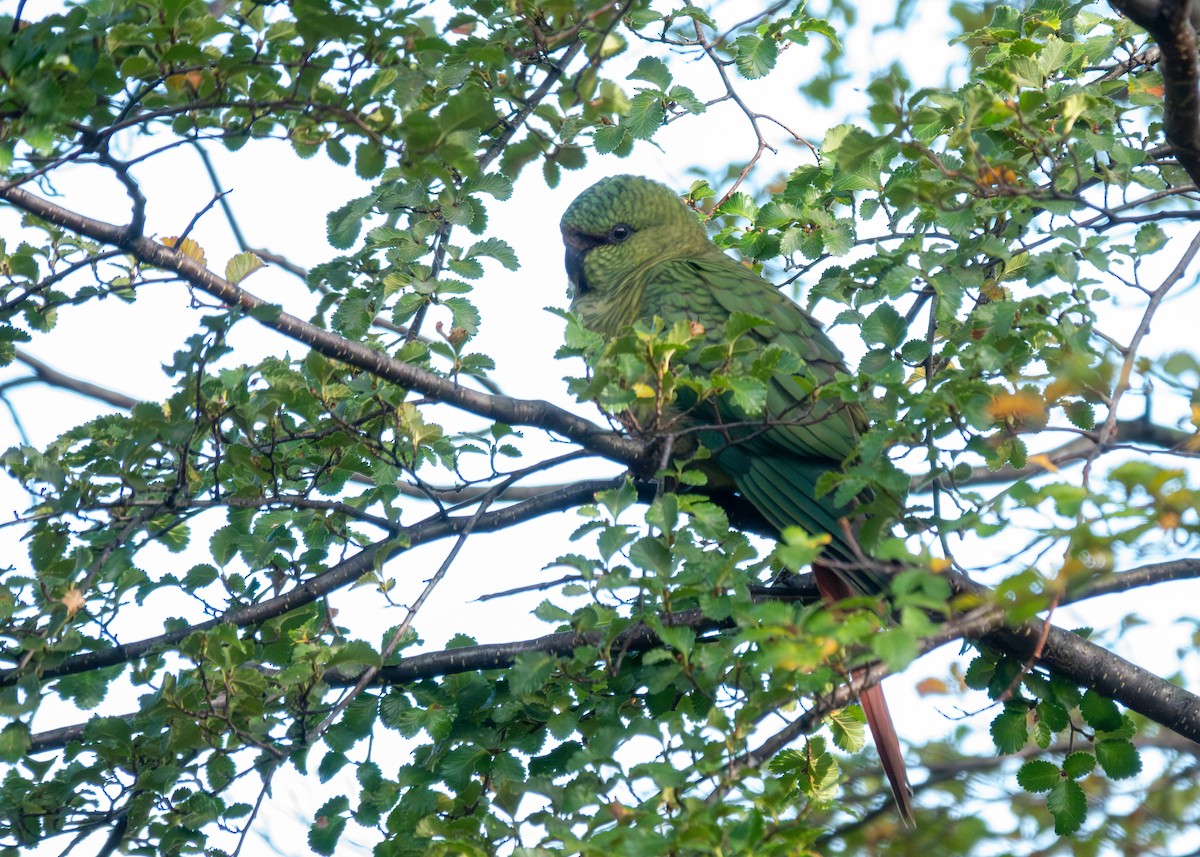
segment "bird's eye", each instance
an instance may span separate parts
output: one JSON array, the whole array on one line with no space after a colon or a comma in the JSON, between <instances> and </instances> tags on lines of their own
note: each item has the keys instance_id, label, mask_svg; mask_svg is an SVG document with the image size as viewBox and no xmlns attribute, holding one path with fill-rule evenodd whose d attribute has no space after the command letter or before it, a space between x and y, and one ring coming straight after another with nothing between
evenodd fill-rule
<instances>
[{"instance_id":1,"label":"bird's eye","mask_svg":"<svg viewBox=\"0 0 1200 857\"><path fill-rule=\"evenodd\" d=\"M615 226L610 230L609 238L612 243L621 243L631 237L634 230L629 226L622 223Z\"/></svg>"}]
</instances>

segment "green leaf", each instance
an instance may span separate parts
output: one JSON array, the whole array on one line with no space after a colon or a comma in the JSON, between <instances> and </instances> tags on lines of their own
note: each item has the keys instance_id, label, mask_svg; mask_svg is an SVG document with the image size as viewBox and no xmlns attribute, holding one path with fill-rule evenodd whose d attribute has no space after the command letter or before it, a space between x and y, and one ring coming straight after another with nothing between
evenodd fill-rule
<instances>
[{"instance_id":1,"label":"green leaf","mask_svg":"<svg viewBox=\"0 0 1200 857\"><path fill-rule=\"evenodd\" d=\"M572 618L572 614L558 606L548 600L544 600L534 609L533 614L538 618L545 622L554 623L566 622Z\"/></svg>"},{"instance_id":2,"label":"green leaf","mask_svg":"<svg viewBox=\"0 0 1200 857\"><path fill-rule=\"evenodd\" d=\"M1122 726L1123 720L1118 707L1115 702L1098 694L1089 689L1084 695L1080 703L1080 712L1086 721L1092 728L1102 732L1116 730Z\"/></svg>"},{"instance_id":3,"label":"green leaf","mask_svg":"<svg viewBox=\"0 0 1200 857\"><path fill-rule=\"evenodd\" d=\"M520 266L516 255L511 246L504 240L492 237L475 243L464 253L464 258L472 258L480 256L492 258L500 262L502 266L512 271L518 270Z\"/></svg>"},{"instance_id":4,"label":"green leaf","mask_svg":"<svg viewBox=\"0 0 1200 857\"><path fill-rule=\"evenodd\" d=\"M224 567L235 557L245 535L238 532L230 525L217 530L210 539L210 551L218 566Z\"/></svg>"},{"instance_id":5,"label":"green leaf","mask_svg":"<svg viewBox=\"0 0 1200 857\"><path fill-rule=\"evenodd\" d=\"M649 139L662 126L665 116L661 95L649 90L640 93L633 98L630 107L629 113L622 124L633 138L644 140Z\"/></svg>"},{"instance_id":6,"label":"green leaf","mask_svg":"<svg viewBox=\"0 0 1200 857\"><path fill-rule=\"evenodd\" d=\"M1005 754L1017 752L1024 747L1028 739L1027 710L1024 706L1017 704L1008 704L1006 709L994 718L990 728L992 738L1000 753Z\"/></svg>"},{"instance_id":7,"label":"green leaf","mask_svg":"<svg viewBox=\"0 0 1200 857\"><path fill-rule=\"evenodd\" d=\"M1017 781L1021 788L1030 792L1044 792L1049 791L1057 785L1062 776L1062 772L1057 766L1050 762L1042 760L1032 760L1024 763L1018 771L1017 776Z\"/></svg>"},{"instance_id":8,"label":"green leaf","mask_svg":"<svg viewBox=\"0 0 1200 857\"><path fill-rule=\"evenodd\" d=\"M1074 833L1081 827L1087 813L1087 803L1085 793L1073 779L1061 778L1051 791L1047 799L1047 807L1054 819L1056 835L1065 836Z\"/></svg>"},{"instance_id":9,"label":"green leaf","mask_svg":"<svg viewBox=\"0 0 1200 857\"><path fill-rule=\"evenodd\" d=\"M1145 256L1156 252L1166 246L1167 240L1166 234L1158 224L1148 223L1141 226L1136 233L1135 242L1135 249L1138 256Z\"/></svg>"},{"instance_id":10,"label":"green leaf","mask_svg":"<svg viewBox=\"0 0 1200 857\"><path fill-rule=\"evenodd\" d=\"M626 145L630 137L628 128L624 125L606 125L598 128L594 133L592 138L595 151L599 154L609 154Z\"/></svg>"},{"instance_id":11,"label":"green leaf","mask_svg":"<svg viewBox=\"0 0 1200 857\"><path fill-rule=\"evenodd\" d=\"M769 73L775 66L778 55L778 46L774 40L762 38L756 35L749 34L738 37L735 41L735 62L740 73L748 79L758 79Z\"/></svg>"},{"instance_id":12,"label":"green leaf","mask_svg":"<svg viewBox=\"0 0 1200 857\"><path fill-rule=\"evenodd\" d=\"M226 266L225 277L231 284L239 284L251 274L265 266L264 262L253 252L247 251L236 255L230 259Z\"/></svg>"},{"instance_id":13,"label":"green leaf","mask_svg":"<svg viewBox=\"0 0 1200 857\"><path fill-rule=\"evenodd\" d=\"M891 304L880 304L863 322L861 330L863 340L869 345L879 344L891 350L896 349L902 342L907 329L906 321Z\"/></svg>"},{"instance_id":14,"label":"green leaf","mask_svg":"<svg viewBox=\"0 0 1200 857\"><path fill-rule=\"evenodd\" d=\"M630 561L643 570L655 572L664 577L670 576L673 566L673 559L670 551L660 539L650 536L646 536L636 541L630 550Z\"/></svg>"},{"instance_id":15,"label":"green leaf","mask_svg":"<svg viewBox=\"0 0 1200 857\"><path fill-rule=\"evenodd\" d=\"M1063 771L1073 779L1078 779L1089 774L1096 766L1096 757L1090 753L1080 751L1068 754L1063 762Z\"/></svg>"},{"instance_id":16,"label":"green leaf","mask_svg":"<svg viewBox=\"0 0 1200 857\"><path fill-rule=\"evenodd\" d=\"M346 813L349 809L349 799L344 796L337 796L327 801L317 812L308 834L308 844L313 851L321 855L331 855L335 853L338 841L347 823Z\"/></svg>"},{"instance_id":17,"label":"green leaf","mask_svg":"<svg viewBox=\"0 0 1200 857\"><path fill-rule=\"evenodd\" d=\"M352 200L329 214L327 218L327 236L331 245L338 249L349 249L354 243L361 231L364 219L373 206L371 200L366 198Z\"/></svg>"},{"instance_id":18,"label":"green leaf","mask_svg":"<svg viewBox=\"0 0 1200 857\"><path fill-rule=\"evenodd\" d=\"M733 311L725 322L725 338L730 341L734 340L757 327L770 327L770 321L763 317L740 311Z\"/></svg>"},{"instance_id":19,"label":"green leaf","mask_svg":"<svg viewBox=\"0 0 1200 857\"><path fill-rule=\"evenodd\" d=\"M528 652L519 654L507 675L514 695L521 696L541 692L557 668L558 660L552 656L542 652Z\"/></svg>"},{"instance_id":20,"label":"green leaf","mask_svg":"<svg viewBox=\"0 0 1200 857\"><path fill-rule=\"evenodd\" d=\"M14 763L24 757L31 747L31 733L27 724L20 721L14 721L6 725L0 732L0 761Z\"/></svg>"},{"instance_id":21,"label":"green leaf","mask_svg":"<svg viewBox=\"0 0 1200 857\"><path fill-rule=\"evenodd\" d=\"M1114 779L1123 779L1133 776L1142 770L1142 763L1137 749L1130 741L1121 739L1109 739L1098 742L1095 746L1095 755L1099 764L1108 776Z\"/></svg>"},{"instance_id":22,"label":"green leaf","mask_svg":"<svg viewBox=\"0 0 1200 857\"><path fill-rule=\"evenodd\" d=\"M365 141L357 147L355 157L355 171L361 178L368 179L376 178L382 173L386 163L386 151L374 141Z\"/></svg>"},{"instance_id":23,"label":"green leaf","mask_svg":"<svg viewBox=\"0 0 1200 857\"><path fill-rule=\"evenodd\" d=\"M694 630L686 626L678 626L664 625L657 628L657 634L664 643L684 655L689 655L695 647L696 641L696 634Z\"/></svg>"},{"instance_id":24,"label":"green leaf","mask_svg":"<svg viewBox=\"0 0 1200 857\"><path fill-rule=\"evenodd\" d=\"M205 764L206 777L212 790L218 792L223 790L236 776L236 766L233 760L227 753L220 752L211 754Z\"/></svg>"},{"instance_id":25,"label":"green leaf","mask_svg":"<svg viewBox=\"0 0 1200 857\"><path fill-rule=\"evenodd\" d=\"M501 201L507 200L511 197L513 190L513 185L511 180L500 172L490 174L480 174L469 178L463 182L461 189L462 194L486 193Z\"/></svg>"},{"instance_id":26,"label":"green leaf","mask_svg":"<svg viewBox=\"0 0 1200 857\"><path fill-rule=\"evenodd\" d=\"M861 708L852 707L837 711L828 718L826 722L830 729L832 738L835 746L844 751L850 753L859 752L866 744L866 722Z\"/></svg>"},{"instance_id":27,"label":"green leaf","mask_svg":"<svg viewBox=\"0 0 1200 857\"><path fill-rule=\"evenodd\" d=\"M653 84L661 90L668 90L672 81L672 75L665 63L656 57L644 56L639 62L635 70L628 75L626 79L635 80L643 80Z\"/></svg>"}]
</instances>

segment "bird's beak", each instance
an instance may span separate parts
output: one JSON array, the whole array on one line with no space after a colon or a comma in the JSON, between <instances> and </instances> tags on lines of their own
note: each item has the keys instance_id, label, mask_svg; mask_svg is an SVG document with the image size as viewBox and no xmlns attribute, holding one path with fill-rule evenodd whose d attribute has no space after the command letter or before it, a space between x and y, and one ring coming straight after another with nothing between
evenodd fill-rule
<instances>
[{"instance_id":1,"label":"bird's beak","mask_svg":"<svg viewBox=\"0 0 1200 857\"><path fill-rule=\"evenodd\" d=\"M591 236L574 229L563 226L562 231L565 248L565 266L573 298L585 293L590 289L585 276L584 261L588 251L603 242Z\"/></svg>"},{"instance_id":2,"label":"bird's beak","mask_svg":"<svg viewBox=\"0 0 1200 857\"><path fill-rule=\"evenodd\" d=\"M572 297L580 295L588 290L584 269L584 251L567 245L565 256L565 266L572 294Z\"/></svg>"}]
</instances>

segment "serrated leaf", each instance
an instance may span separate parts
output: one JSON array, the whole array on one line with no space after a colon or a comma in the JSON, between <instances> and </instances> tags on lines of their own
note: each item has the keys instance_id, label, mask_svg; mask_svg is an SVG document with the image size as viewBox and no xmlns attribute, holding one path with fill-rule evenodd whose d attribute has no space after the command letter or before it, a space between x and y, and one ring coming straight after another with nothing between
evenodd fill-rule
<instances>
[{"instance_id":1,"label":"serrated leaf","mask_svg":"<svg viewBox=\"0 0 1200 857\"><path fill-rule=\"evenodd\" d=\"M1140 227L1136 233L1134 246L1138 256L1144 256L1156 252L1166 245L1167 239L1164 231L1158 224L1148 223Z\"/></svg>"},{"instance_id":2,"label":"serrated leaf","mask_svg":"<svg viewBox=\"0 0 1200 857\"><path fill-rule=\"evenodd\" d=\"M209 784L213 791L220 792L236 777L236 766L232 758L226 753L215 753L210 755L205 764L206 776Z\"/></svg>"},{"instance_id":3,"label":"serrated leaf","mask_svg":"<svg viewBox=\"0 0 1200 857\"><path fill-rule=\"evenodd\" d=\"M646 56L641 59L634 71L626 77L631 80L644 80L656 86L661 90L667 90L672 82L672 75L665 63L656 57Z\"/></svg>"},{"instance_id":4,"label":"serrated leaf","mask_svg":"<svg viewBox=\"0 0 1200 857\"><path fill-rule=\"evenodd\" d=\"M1080 703L1080 712L1088 724L1093 728L1099 731L1111 731L1120 728L1123 722L1118 706L1115 702L1089 689L1084 695Z\"/></svg>"},{"instance_id":5,"label":"serrated leaf","mask_svg":"<svg viewBox=\"0 0 1200 857\"><path fill-rule=\"evenodd\" d=\"M1049 793L1047 800L1047 807L1055 821L1055 833L1061 836L1069 835L1077 831L1082 825L1087 813L1087 801L1083 791L1073 779L1062 778Z\"/></svg>"},{"instance_id":6,"label":"serrated leaf","mask_svg":"<svg viewBox=\"0 0 1200 857\"><path fill-rule=\"evenodd\" d=\"M625 125L607 125L599 128L595 131L592 138L595 151L599 154L610 154L627 142L630 133Z\"/></svg>"},{"instance_id":7,"label":"serrated leaf","mask_svg":"<svg viewBox=\"0 0 1200 857\"><path fill-rule=\"evenodd\" d=\"M880 304L862 323L861 331L863 339L868 345L880 344L892 351L902 343L907 328L906 322L896 309L889 304Z\"/></svg>"},{"instance_id":8,"label":"serrated leaf","mask_svg":"<svg viewBox=\"0 0 1200 857\"><path fill-rule=\"evenodd\" d=\"M778 55L778 46L774 40L762 38L756 35L749 34L738 37L735 41L735 62L740 73L748 79L758 79L769 73L775 66Z\"/></svg>"},{"instance_id":9,"label":"serrated leaf","mask_svg":"<svg viewBox=\"0 0 1200 857\"><path fill-rule=\"evenodd\" d=\"M516 255L511 246L504 240L493 237L475 243L464 253L464 258L468 259L480 256L493 258L510 271L517 271L520 266Z\"/></svg>"},{"instance_id":10,"label":"serrated leaf","mask_svg":"<svg viewBox=\"0 0 1200 857\"><path fill-rule=\"evenodd\" d=\"M539 652L529 652L520 654L507 674L513 694L521 696L539 691L546 685L557 666L557 660L548 654Z\"/></svg>"},{"instance_id":11,"label":"serrated leaf","mask_svg":"<svg viewBox=\"0 0 1200 857\"><path fill-rule=\"evenodd\" d=\"M479 310L466 298L458 297L445 298L441 303L451 310L454 328L459 328L465 331L469 336L473 336L478 330L480 322Z\"/></svg>"},{"instance_id":12,"label":"serrated leaf","mask_svg":"<svg viewBox=\"0 0 1200 857\"><path fill-rule=\"evenodd\" d=\"M634 97L631 102L629 112L622 124L633 138L645 140L651 137L663 123L665 114L661 96L657 93L652 91L643 91Z\"/></svg>"},{"instance_id":13,"label":"serrated leaf","mask_svg":"<svg viewBox=\"0 0 1200 857\"><path fill-rule=\"evenodd\" d=\"M226 265L225 274L226 280L235 285L241 282L254 272L265 267L265 263L253 252L247 251L238 254L231 258Z\"/></svg>"},{"instance_id":14,"label":"serrated leaf","mask_svg":"<svg viewBox=\"0 0 1200 857\"><path fill-rule=\"evenodd\" d=\"M206 265L206 257L203 248L194 240L186 237L181 239L173 236L163 238L161 243L170 248L174 249L197 262L202 266Z\"/></svg>"},{"instance_id":15,"label":"serrated leaf","mask_svg":"<svg viewBox=\"0 0 1200 857\"><path fill-rule=\"evenodd\" d=\"M368 179L376 178L382 173L386 163L386 152L380 145L371 140L362 142L357 148L355 155L355 171L361 178Z\"/></svg>"},{"instance_id":16,"label":"serrated leaf","mask_svg":"<svg viewBox=\"0 0 1200 857\"><path fill-rule=\"evenodd\" d=\"M486 193L501 201L509 199L513 191L512 181L502 173L494 173L490 174L480 174L472 177L463 182L461 189L462 194Z\"/></svg>"},{"instance_id":17,"label":"serrated leaf","mask_svg":"<svg viewBox=\"0 0 1200 857\"><path fill-rule=\"evenodd\" d=\"M1030 792L1044 792L1049 791L1056 786L1062 777L1062 773L1058 767L1050 762L1042 760L1032 760L1024 763L1018 771L1017 776L1017 781L1021 788Z\"/></svg>"},{"instance_id":18,"label":"serrated leaf","mask_svg":"<svg viewBox=\"0 0 1200 857\"><path fill-rule=\"evenodd\" d=\"M313 851L321 855L331 855L335 853L337 843L347 823L347 819L344 814L349 810L349 799L344 796L338 796L327 801L318 811L308 833L308 844Z\"/></svg>"},{"instance_id":19,"label":"serrated leaf","mask_svg":"<svg viewBox=\"0 0 1200 857\"><path fill-rule=\"evenodd\" d=\"M1141 771L1142 763L1137 749L1130 741L1121 739L1110 739L1098 742L1095 747L1095 755L1098 762L1108 776L1114 779L1123 779L1133 776Z\"/></svg>"},{"instance_id":20,"label":"serrated leaf","mask_svg":"<svg viewBox=\"0 0 1200 857\"><path fill-rule=\"evenodd\" d=\"M1026 713L1023 707L1012 707L1005 710L995 717L990 727L991 736L1000 753L1004 754L1016 752L1025 746L1028 739L1028 730Z\"/></svg>"},{"instance_id":21,"label":"serrated leaf","mask_svg":"<svg viewBox=\"0 0 1200 857\"><path fill-rule=\"evenodd\" d=\"M533 611L534 616L543 621L551 623L556 623L568 621L572 618L572 614L558 606L547 600L543 600Z\"/></svg>"},{"instance_id":22,"label":"serrated leaf","mask_svg":"<svg viewBox=\"0 0 1200 857\"><path fill-rule=\"evenodd\" d=\"M673 566L671 552L660 539L650 536L646 536L634 543L629 553L630 561L643 570L655 572L664 577L669 576Z\"/></svg>"},{"instance_id":23,"label":"serrated leaf","mask_svg":"<svg viewBox=\"0 0 1200 857\"><path fill-rule=\"evenodd\" d=\"M15 721L6 725L0 732L0 761L12 763L20 760L28 751L31 745L31 733L28 725L20 721Z\"/></svg>"},{"instance_id":24,"label":"serrated leaf","mask_svg":"<svg viewBox=\"0 0 1200 857\"><path fill-rule=\"evenodd\" d=\"M851 753L857 752L865 746L866 738L866 724L861 708L854 707L840 710L829 717L826 722L830 728L833 741L836 747L846 752Z\"/></svg>"},{"instance_id":25,"label":"serrated leaf","mask_svg":"<svg viewBox=\"0 0 1200 857\"><path fill-rule=\"evenodd\" d=\"M763 317L740 311L733 311L725 322L725 339L732 341L758 326L770 326L770 321Z\"/></svg>"},{"instance_id":26,"label":"serrated leaf","mask_svg":"<svg viewBox=\"0 0 1200 857\"><path fill-rule=\"evenodd\" d=\"M662 642L679 652L687 655L693 650L696 640L696 633L692 628L685 626L671 626L667 625L658 629L657 633Z\"/></svg>"},{"instance_id":27,"label":"serrated leaf","mask_svg":"<svg viewBox=\"0 0 1200 857\"><path fill-rule=\"evenodd\" d=\"M1073 779L1078 779L1088 774L1095 768L1096 758L1091 753L1083 752L1074 752L1067 755L1063 762L1063 771Z\"/></svg>"}]
</instances>

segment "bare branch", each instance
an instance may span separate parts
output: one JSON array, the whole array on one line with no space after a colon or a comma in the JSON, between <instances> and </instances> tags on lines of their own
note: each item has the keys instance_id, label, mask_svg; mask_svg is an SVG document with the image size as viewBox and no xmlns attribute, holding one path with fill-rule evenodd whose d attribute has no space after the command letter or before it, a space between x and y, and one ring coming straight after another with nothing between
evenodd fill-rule
<instances>
[{"instance_id":1,"label":"bare branch","mask_svg":"<svg viewBox=\"0 0 1200 857\"><path fill-rule=\"evenodd\" d=\"M30 368L35 379L46 384L104 402L118 408L130 410L139 400L96 384L73 377L53 368L29 354L22 349L16 348L16 359Z\"/></svg>"},{"instance_id":2,"label":"bare branch","mask_svg":"<svg viewBox=\"0 0 1200 857\"><path fill-rule=\"evenodd\" d=\"M1200 250L1200 231L1194 237L1174 268L1162 282L1150 295L1150 299L1137 328L1126 350L1119 377L1112 394L1106 421L1096 435L1097 451L1105 446L1115 431L1117 419L1117 405L1129 385L1140 344L1149 331L1154 314L1172 287L1181 280L1191 262ZM1194 42L1196 32L1189 30ZM1193 43L1193 63L1195 59L1195 47ZM1087 471L1085 467L1085 480Z\"/></svg>"}]
</instances>

